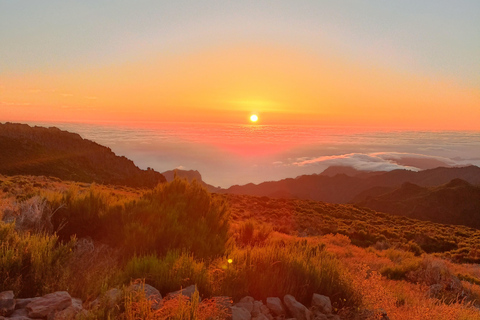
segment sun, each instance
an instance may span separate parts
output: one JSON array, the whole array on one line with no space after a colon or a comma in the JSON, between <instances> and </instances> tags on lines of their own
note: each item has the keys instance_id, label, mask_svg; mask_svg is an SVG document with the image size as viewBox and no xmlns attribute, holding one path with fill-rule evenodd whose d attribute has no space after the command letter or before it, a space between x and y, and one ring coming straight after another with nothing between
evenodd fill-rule
<instances>
[{"instance_id":1,"label":"sun","mask_svg":"<svg viewBox=\"0 0 480 320\"><path fill-rule=\"evenodd\" d=\"M250 116L250 121L253 122L257 122L258 120L258 116L254 114Z\"/></svg>"}]
</instances>

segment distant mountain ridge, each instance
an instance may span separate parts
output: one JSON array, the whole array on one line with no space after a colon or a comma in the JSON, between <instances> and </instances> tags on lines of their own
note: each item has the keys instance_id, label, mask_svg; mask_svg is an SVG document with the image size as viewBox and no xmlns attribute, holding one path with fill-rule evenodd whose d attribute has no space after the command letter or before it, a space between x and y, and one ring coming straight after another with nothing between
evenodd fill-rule
<instances>
[{"instance_id":1,"label":"distant mountain ridge","mask_svg":"<svg viewBox=\"0 0 480 320\"><path fill-rule=\"evenodd\" d=\"M422 187L408 182L403 184L399 187L377 196L368 196L363 200L356 202L356 205L387 213L406 216L417 219L426 220L446 224L461 224L480 229L480 186L475 186L462 179L454 179L446 184L434 187Z\"/></svg>"},{"instance_id":2,"label":"distant mountain ridge","mask_svg":"<svg viewBox=\"0 0 480 320\"><path fill-rule=\"evenodd\" d=\"M61 130L55 127L48 128L14 123L0 123L0 174L11 175L42 175L55 177L65 180L121 185L133 187L152 187L167 180L160 173L153 170L141 170L130 160L122 156L118 156L108 148L86 139L77 134Z\"/></svg>"},{"instance_id":3,"label":"distant mountain ridge","mask_svg":"<svg viewBox=\"0 0 480 320\"><path fill-rule=\"evenodd\" d=\"M398 187L407 182L424 187L430 187L445 184L454 179L462 179L473 185L480 185L480 168L475 166L466 167L442 167L420 171L396 170L385 172L363 172L350 168L341 168L327 169L325 174L319 174L307 175L275 181L264 182L259 184L249 184L241 186L235 185L221 192L236 194L242 194L259 196L284 197L315 200L336 203L349 203L358 195L374 187L378 190L387 191L391 188Z\"/></svg>"}]
</instances>

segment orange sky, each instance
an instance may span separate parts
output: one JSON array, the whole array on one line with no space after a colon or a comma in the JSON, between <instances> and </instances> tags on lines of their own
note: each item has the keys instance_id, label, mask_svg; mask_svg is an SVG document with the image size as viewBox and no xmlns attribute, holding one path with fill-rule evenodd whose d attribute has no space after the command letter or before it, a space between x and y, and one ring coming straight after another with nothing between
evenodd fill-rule
<instances>
[{"instance_id":1,"label":"orange sky","mask_svg":"<svg viewBox=\"0 0 480 320\"><path fill-rule=\"evenodd\" d=\"M173 55L149 54L127 62L98 67L78 68L69 72L13 74L0 75L1 103L0 120L57 121L194 121L240 123L247 122L250 113L257 113L262 124L305 124L405 127L421 129L455 129L480 130L480 93L478 89L463 87L446 78L433 79L379 67L372 62L341 58L332 54L320 54L287 47L256 45L238 45L213 48Z\"/></svg>"}]
</instances>

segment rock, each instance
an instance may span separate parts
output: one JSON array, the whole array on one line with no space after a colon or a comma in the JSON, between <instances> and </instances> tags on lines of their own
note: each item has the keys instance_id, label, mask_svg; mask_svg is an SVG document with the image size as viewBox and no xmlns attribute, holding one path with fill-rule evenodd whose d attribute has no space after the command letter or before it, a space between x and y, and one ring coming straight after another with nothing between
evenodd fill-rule
<instances>
[{"instance_id":1,"label":"rock","mask_svg":"<svg viewBox=\"0 0 480 320\"><path fill-rule=\"evenodd\" d=\"M285 310L279 297L268 297L266 301L266 304L268 308L273 314L278 316L283 315L285 314Z\"/></svg>"},{"instance_id":2,"label":"rock","mask_svg":"<svg viewBox=\"0 0 480 320\"><path fill-rule=\"evenodd\" d=\"M131 285L128 289L128 291L134 291L139 292L137 291L143 290L145 294L145 296L148 300L152 301L152 309L155 310L159 310L162 304L162 297L159 291L155 288L147 284L144 284L136 283Z\"/></svg>"},{"instance_id":3,"label":"rock","mask_svg":"<svg viewBox=\"0 0 480 320\"><path fill-rule=\"evenodd\" d=\"M239 302L235 304L235 306L244 308L250 313L252 312L254 304L254 298L249 296L245 296L247 297L242 298Z\"/></svg>"},{"instance_id":4,"label":"rock","mask_svg":"<svg viewBox=\"0 0 480 320\"><path fill-rule=\"evenodd\" d=\"M326 317L328 316L322 313L315 313L314 311L314 315L313 319L316 320L329 320L329 317Z\"/></svg>"},{"instance_id":5,"label":"rock","mask_svg":"<svg viewBox=\"0 0 480 320\"><path fill-rule=\"evenodd\" d=\"M232 320L251 320L251 315L249 311L242 307L232 306L234 307L231 307L232 316Z\"/></svg>"},{"instance_id":6,"label":"rock","mask_svg":"<svg viewBox=\"0 0 480 320\"><path fill-rule=\"evenodd\" d=\"M28 317L28 313L26 309L17 309L12 313L8 319L17 320L30 320L32 319Z\"/></svg>"},{"instance_id":7,"label":"rock","mask_svg":"<svg viewBox=\"0 0 480 320\"><path fill-rule=\"evenodd\" d=\"M65 309L56 313L53 319L54 320L65 320L74 319L76 315L82 311L83 310L82 301L79 299L72 299L72 305Z\"/></svg>"},{"instance_id":8,"label":"rock","mask_svg":"<svg viewBox=\"0 0 480 320\"><path fill-rule=\"evenodd\" d=\"M33 299L34 298L26 298L24 299L16 299L16 304L15 308L18 309L22 309L26 307Z\"/></svg>"},{"instance_id":9,"label":"rock","mask_svg":"<svg viewBox=\"0 0 480 320\"><path fill-rule=\"evenodd\" d=\"M108 309L112 309L119 305L123 297L123 295L122 290L121 290L117 288L112 288L104 293L104 294L98 297L92 302L90 304L89 308L93 309L101 305L101 304L105 305Z\"/></svg>"},{"instance_id":10,"label":"rock","mask_svg":"<svg viewBox=\"0 0 480 320\"><path fill-rule=\"evenodd\" d=\"M327 314L327 319L330 320L341 320L340 316L338 315L329 314L328 316Z\"/></svg>"},{"instance_id":11,"label":"rock","mask_svg":"<svg viewBox=\"0 0 480 320\"><path fill-rule=\"evenodd\" d=\"M293 296L289 295L285 295L284 299L284 303L287 308L292 316L296 318L298 320L311 320L312 316L312 315L311 311L307 309L304 305L297 301L296 300Z\"/></svg>"},{"instance_id":12,"label":"rock","mask_svg":"<svg viewBox=\"0 0 480 320\"><path fill-rule=\"evenodd\" d=\"M264 306L262 301L254 301L253 304L253 308L251 312L252 317L256 317L257 316L261 313L262 313L261 307ZM269 309L265 307L267 310Z\"/></svg>"},{"instance_id":13,"label":"rock","mask_svg":"<svg viewBox=\"0 0 480 320\"><path fill-rule=\"evenodd\" d=\"M254 320L269 320L269 318L265 315L261 313L259 315L251 319Z\"/></svg>"},{"instance_id":14,"label":"rock","mask_svg":"<svg viewBox=\"0 0 480 320\"><path fill-rule=\"evenodd\" d=\"M187 298L192 299L192 297L196 289L198 292L196 285L192 285L186 288L182 289L181 289L177 291L173 292L167 294L166 298L171 298L176 295L181 294L184 296L189 297ZM201 300L199 296L199 298L199 303Z\"/></svg>"},{"instance_id":15,"label":"rock","mask_svg":"<svg viewBox=\"0 0 480 320\"><path fill-rule=\"evenodd\" d=\"M16 304L13 291L5 291L0 293L0 316L7 316L11 314L12 314L15 309L15 304Z\"/></svg>"},{"instance_id":16,"label":"rock","mask_svg":"<svg viewBox=\"0 0 480 320\"><path fill-rule=\"evenodd\" d=\"M65 309L72 305L72 299L68 292L64 291L57 292L45 295L42 297L34 298L26 307L26 309L30 318L44 318L57 312Z\"/></svg>"},{"instance_id":17,"label":"rock","mask_svg":"<svg viewBox=\"0 0 480 320\"><path fill-rule=\"evenodd\" d=\"M312 306L322 313L327 314L328 314L332 313L332 306L330 298L326 296L318 294L313 294L312 299Z\"/></svg>"}]
</instances>

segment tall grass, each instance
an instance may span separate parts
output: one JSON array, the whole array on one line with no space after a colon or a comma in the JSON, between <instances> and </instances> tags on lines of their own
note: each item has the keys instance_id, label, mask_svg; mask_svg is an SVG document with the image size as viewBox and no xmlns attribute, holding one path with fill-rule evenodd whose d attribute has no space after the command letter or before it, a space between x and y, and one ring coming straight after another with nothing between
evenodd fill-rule
<instances>
[{"instance_id":1,"label":"tall grass","mask_svg":"<svg viewBox=\"0 0 480 320\"><path fill-rule=\"evenodd\" d=\"M14 223L6 224L0 221L0 291L9 290L13 290L17 296L29 297L52 292L60 288L64 285L65 275L63 271L67 264L72 254L72 250L75 243L74 239L65 243L60 243L56 235L22 233L15 231Z\"/></svg>"},{"instance_id":2,"label":"tall grass","mask_svg":"<svg viewBox=\"0 0 480 320\"><path fill-rule=\"evenodd\" d=\"M357 305L359 299L350 279L339 261L332 255L326 252L321 244L309 243L305 241L295 241L291 243L275 242L265 246L235 250L229 257L233 263L227 264L223 261L217 261L217 269L212 269L212 284L216 285L216 292L238 299L246 295L265 300L268 297L282 297L286 294L290 294L303 303L309 304L313 293L323 294L329 296L337 307Z\"/></svg>"}]
</instances>

